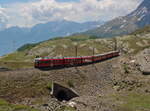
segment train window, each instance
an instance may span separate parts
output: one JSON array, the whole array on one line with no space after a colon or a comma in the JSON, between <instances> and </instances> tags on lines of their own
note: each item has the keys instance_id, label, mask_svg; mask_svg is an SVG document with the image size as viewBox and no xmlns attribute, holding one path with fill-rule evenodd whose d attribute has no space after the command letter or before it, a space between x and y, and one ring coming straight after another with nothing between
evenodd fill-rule
<instances>
[{"instance_id":1,"label":"train window","mask_svg":"<svg viewBox=\"0 0 150 111\"><path fill-rule=\"evenodd\" d=\"M44 63L44 61L39 61L42 63Z\"/></svg>"},{"instance_id":2,"label":"train window","mask_svg":"<svg viewBox=\"0 0 150 111\"><path fill-rule=\"evenodd\" d=\"M44 61L41 63L49 63L49 61Z\"/></svg>"},{"instance_id":3,"label":"train window","mask_svg":"<svg viewBox=\"0 0 150 111\"><path fill-rule=\"evenodd\" d=\"M41 61L36 61L39 63L41 63Z\"/></svg>"}]
</instances>

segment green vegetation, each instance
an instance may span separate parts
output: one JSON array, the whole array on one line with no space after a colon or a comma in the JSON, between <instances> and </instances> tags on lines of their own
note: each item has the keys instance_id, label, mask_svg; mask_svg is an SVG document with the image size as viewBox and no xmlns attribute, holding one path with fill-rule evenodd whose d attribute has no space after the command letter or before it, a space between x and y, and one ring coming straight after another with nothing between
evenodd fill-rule
<instances>
[{"instance_id":1,"label":"green vegetation","mask_svg":"<svg viewBox=\"0 0 150 111\"><path fill-rule=\"evenodd\" d=\"M50 90L52 90L52 88L53 82L48 82L46 88Z\"/></svg>"},{"instance_id":2,"label":"green vegetation","mask_svg":"<svg viewBox=\"0 0 150 111\"><path fill-rule=\"evenodd\" d=\"M74 88L75 87L73 81L72 80L68 80L67 83L68 86L72 88Z\"/></svg>"},{"instance_id":3,"label":"green vegetation","mask_svg":"<svg viewBox=\"0 0 150 111\"><path fill-rule=\"evenodd\" d=\"M31 62L23 62L25 61L21 62L19 62L15 61L17 62L13 61L8 61L10 62L6 61L6 63L3 59L3 61L0 61L0 66L5 67L9 69L15 69L26 68L30 68L34 67L34 64Z\"/></svg>"},{"instance_id":4,"label":"green vegetation","mask_svg":"<svg viewBox=\"0 0 150 111\"><path fill-rule=\"evenodd\" d=\"M37 45L38 45L38 43L36 44L26 44L21 47L17 49L17 51L21 51L30 50L31 49Z\"/></svg>"},{"instance_id":5,"label":"green vegetation","mask_svg":"<svg viewBox=\"0 0 150 111\"><path fill-rule=\"evenodd\" d=\"M102 98L106 100L107 98L110 102L111 100L114 104L116 103L118 111L149 111L150 107L150 96L149 94L141 93L129 92L125 92L123 93L119 93L111 95L109 95L109 96Z\"/></svg>"},{"instance_id":6,"label":"green vegetation","mask_svg":"<svg viewBox=\"0 0 150 111\"><path fill-rule=\"evenodd\" d=\"M99 39L99 37L97 36L90 36L89 39Z\"/></svg>"},{"instance_id":7,"label":"green vegetation","mask_svg":"<svg viewBox=\"0 0 150 111\"><path fill-rule=\"evenodd\" d=\"M125 73L129 73L130 71L129 70L129 66L126 64L123 65L124 71Z\"/></svg>"},{"instance_id":8,"label":"green vegetation","mask_svg":"<svg viewBox=\"0 0 150 111\"><path fill-rule=\"evenodd\" d=\"M8 105L8 104L5 100L1 99L0 100L0 106L4 105Z\"/></svg>"},{"instance_id":9,"label":"green vegetation","mask_svg":"<svg viewBox=\"0 0 150 111\"><path fill-rule=\"evenodd\" d=\"M51 39L48 40L59 40L64 38L62 37L55 37Z\"/></svg>"},{"instance_id":10,"label":"green vegetation","mask_svg":"<svg viewBox=\"0 0 150 111\"><path fill-rule=\"evenodd\" d=\"M120 98L120 96L118 97L122 100L120 101L123 101L123 104L121 104L120 108L121 106L121 111L142 111L149 110L150 108L150 95L142 94L131 93L126 96L121 96Z\"/></svg>"},{"instance_id":11,"label":"green vegetation","mask_svg":"<svg viewBox=\"0 0 150 111\"><path fill-rule=\"evenodd\" d=\"M6 55L1 59L0 60L0 61L9 62L31 62L29 63L33 62L34 58L34 56L31 57L26 55L28 55L28 52L26 51L22 51L24 52L16 52Z\"/></svg>"},{"instance_id":12,"label":"green vegetation","mask_svg":"<svg viewBox=\"0 0 150 111\"><path fill-rule=\"evenodd\" d=\"M76 111L75 108L70 107L66 106L62 106L62 107L55 111Z\"/></svg>"},{"instance_id":13,"label":"green vegetation","mask_svg":"<svg viewBox=\"0 0 150 111\"><path fill-rule=\"evenodd\" d=\"M2 99L0 99L0 111L40 111L35 109L34 109L27 106L22 105L18 105L10 104L4 100Z\"/></svg>"},{"instance_id":14,"label":"green vegetation","mask_svg":"<svg viewBox=\"0 0 150 111\"><path fill-rule=\"evenodd\" d=\"M100 38L96 36L92 36L82 35L73 35L75 36L67 37L66 38L66 39L70 39L72 41L77 42L84 41L92 39L98 39Z\"/></svg>"}]
</instances>

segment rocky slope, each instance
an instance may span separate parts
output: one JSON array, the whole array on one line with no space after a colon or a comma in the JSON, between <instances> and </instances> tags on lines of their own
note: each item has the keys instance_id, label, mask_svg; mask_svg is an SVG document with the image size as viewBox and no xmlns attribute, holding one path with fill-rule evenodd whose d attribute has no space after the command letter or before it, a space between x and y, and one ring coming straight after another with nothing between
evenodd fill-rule
<instances>
[{"instance_id":1,"label":"rocky slope","mask_svg":"<svg viewBox=\"0 0 150 111\"><path fill-rule=\"evenodd\" d=\"M84 33L85 34L90 35L94 35L100 37L113 37L115 36L128 34L135 31L136 30L145 26L149 25L150 23L150 1L148 0L144 0L137 8L137 9L126 16L122 17L119 17L108 22L107 22L102 26L98 28L96 28L92 30L90 30Z\"/></svg>"},{"instance_id":2,"label":"rocky slope","mask_svg":"<svg viewBox=\"0 0 150 111\"><path fill-rule=\"evenodd\" d=\"M67 68L56 70L49 70L45 71L34 69L25 69L15 70L4 72L0 72L0 98L4 99L11 103L16 104L22 104L26 106L29 106L40 111L53 111L59 107L60 107L60 111L65 111L65 109L69 109L69 111L107 111L105 110L112 111L133 111L142 109L144 111L148 111L150 107L149 106L150 102L149 89L150 88L149 83L150 80L149 75L146 76L142 74L141 70L139 70L138 60L137 62L136 56L130 55L123 56L91 65L77 67ZM50 91L51 90L47 89L48 85L52 81L53 81L72 89L76 91L80 96L69 101L61 102L54 98L50 96ZM69 104L73 102L74 104L72 108ZM31 111L28 109L23 109L26 111ZM68 81L71 81L71 86ZM19 111L22 111L21 107ZM150 49L145 49L148 50Z\"/></svg>"},{"instance_id":3,"label":"rocky slope","mask_svg":"<svg viewBox=\"0 0 150 111\"><path fill-rule=\"evenodd\" d=\"M102 100L96 101L96 100L98 96L102 93L105 94L105 93L110 91L110 87L111 88L113 83L112 82L113 76L112 72L113 66L112 68L112 63L116 61L116 59L112 60L111 60L104 63L98 63L98 64L79 67L68 68L57 70L46 71L42 71L34 69L26 70L20 70L4 72L0 72L0 77L2 78L0 81L0 98L2 98L8 100L9 102L22 104L32 106L35 108L37 108L41 109L42 105L45 104L49 104L48 101L54 100L49 96L50 92L47 88L47 84L52 81L59 83L62 85L70 87L67 81L71 81L73 85L73 89L78 93L81 98L80 97L74 100L75 101L79 104L79 108L82 104L82 100L83 102L86 97L88 102L89 101L91 102L89 103L85 103L85 107L90 110L90 109L94 111L99 110L96 108L100 108L102 106L97 106L100 102ZM103 106L104 109L110 108L108 107L112 107L110 103L110 106ZM43 98L49 98L49 100L45 99ZM27 98L29 101L25 102ZM78 109L82 111L84 109ZM44 111L49 111L45 109ZM92 98L94 99L89 99Z\"/></svg>"}]
</instances>

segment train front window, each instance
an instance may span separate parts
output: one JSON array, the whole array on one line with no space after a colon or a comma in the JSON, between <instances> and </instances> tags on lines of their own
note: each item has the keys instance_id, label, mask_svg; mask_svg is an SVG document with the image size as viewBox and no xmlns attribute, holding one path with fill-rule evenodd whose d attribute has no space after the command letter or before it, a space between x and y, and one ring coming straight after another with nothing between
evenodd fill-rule
<instances>
[{"instance_id":1,"label":"train front window","mask_svg":"<svg viewBox=\"0 0 150 111\"><path fill-rule=\"evenodd\" d=\"M38 65L39 63L39 61L37 60L35 60L35 64Z\"/></svg>"}]
</instances>

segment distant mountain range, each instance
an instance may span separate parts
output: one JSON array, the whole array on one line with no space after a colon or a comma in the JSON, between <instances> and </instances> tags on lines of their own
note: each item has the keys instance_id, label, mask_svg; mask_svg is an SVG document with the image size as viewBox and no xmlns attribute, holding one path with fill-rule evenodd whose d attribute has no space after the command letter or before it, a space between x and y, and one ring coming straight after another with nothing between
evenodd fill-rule
<instances>
[{"instance_id":1,"label":"distant mountain range","mask_svg":"<svg viewBox=\"0 0 150 111\"><path fill-rule=\"evenodd\" d=\"M108 22L107 22L103 25L97 28L84 32L84 34L90 35L94 35L100 37L111 37L123 35L128 34L135 31L136 30L145 26L149 25L150 23L150 0L144 0L137 8L136 10L135 10L131 13L126 16L122 17L119 17Z\"/></svg>"},{"instance_id":2,"label":"distant mountain range","mask_svg":"<svg viewBox=\"0 0 150 111\"><path fill-rule=\"evenodd\" d=\"M97 27L103 24L105 22L99 22L101 21L95 22L91 22L79 23L70 21L62 20L60 21L54 21L43 24L38 24L35 26L31 28L25 28L15 27L11 27L7 29L0 31L0 55L2 55L8 53L9 53L15 50L21 46L27 43L33 43L42 41L47 40L53 37L61 37L70 35L74 33L86 31L93 28Z\"/></svg>"}]
</instances>

